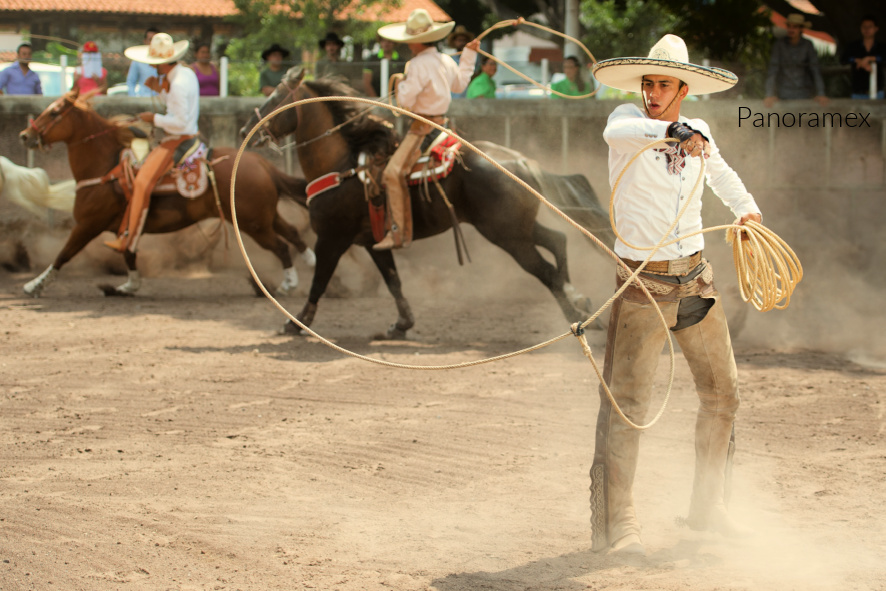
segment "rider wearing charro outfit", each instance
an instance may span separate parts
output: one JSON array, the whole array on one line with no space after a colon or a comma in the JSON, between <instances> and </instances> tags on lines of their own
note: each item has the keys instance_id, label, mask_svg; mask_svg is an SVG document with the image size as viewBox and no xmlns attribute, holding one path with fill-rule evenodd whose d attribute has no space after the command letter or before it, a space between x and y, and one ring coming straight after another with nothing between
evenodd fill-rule
<instances>
[{"instance_id":1,"label":"rider wearing charro outfit","mask_svg":"<svg viewBox=\"0 0 886 591\"><path fill-rule=\"evenodd\" d=\"M104 244L118 251L135 250L147 216L151 192L158 181L172 168L175 150L182 142L192 139L198 132L199 104L199 83L193 70L178 63L188 49L189 41L174 42L168 34L158 33L151 39L151 44L131 47L125 50L125 55L135 61L154 65L160 75L165 75L165 79L161 85L156 78L149 78L145 85L160 93L159 97L166 105L168 111L165 115L148 112L139 114L139 118L164 130L167 134L158 146L151 151L136 174L131 200L128 205L118 238Z\"/></svg>"},{"instance_id":2,"label":"rider wearing charro outfit","mask_svg":"<svg viewBox=\"0 0 886 591\"><path fill-rule=\"evenodd\" d=\"M379 36L398 42L407 44L415 57L406 64L405 77L396 87L397 99L400 106L443 126L445 115L451 102L451 92L460 92L466 88L473 72L478 42L468 43L458 65L450 56L438 52L433 43L447 37L456 23L435 23L425 9L415 9L409 16L406 22L384 26L378 30ZM383 239L372 247L378 251L407 246L412 240L411 204L406 176L420 156L420 147L425 136L434 129L429 125L414 119L409 130L388 163L383 174L391 216L391 228Z\"/></svg>"},{"instance_id":3,"label":"rider wearing charro outfit","mask_svg":"<svg viewBox=\"0 0 886 591\"><path fill-rule=\"evenodd\" d=\"M687 94L704 94L729 89L736 81L734 73L690 64L684 41L668 34L655 45L647 58L618 58L598 63L594 75L601 83L624 91L643 92L644 110L631 104L621 105L610 116L603 136L609 147L609 172L612 185L631 158L652 140L670 137L679 140L645 152L626 170L614 196L615 225L623 240L616 241L615 252L633 269L663 237L687 199L693 199L669 238L677 241L658 250L640 278L654 296L691 369L700 401L696 425L696 464L694 486L687 523L692 529L716 531L732 537L750 532L729 517L725 504L725 486L735 413L739 405L737 373L727 325L710 266L701 256L703 235L680 238L702 228L700 195L690 195L701 167L701 157L705 158L707 183L740 220L761 221L760 211L736 173L724 161L704 120L680 117L680 104ZM640 431L628 426L616 413L601 386L591 489L593 549L645 553L631 495L638 456ZM612 304L603 375L619 407L634 423L642 423L650 404L653 377L667 336L654 307L639 287L633 285ZM627 276L622 268L616 282L621 286Z\"/></svg>"}]
</instances>

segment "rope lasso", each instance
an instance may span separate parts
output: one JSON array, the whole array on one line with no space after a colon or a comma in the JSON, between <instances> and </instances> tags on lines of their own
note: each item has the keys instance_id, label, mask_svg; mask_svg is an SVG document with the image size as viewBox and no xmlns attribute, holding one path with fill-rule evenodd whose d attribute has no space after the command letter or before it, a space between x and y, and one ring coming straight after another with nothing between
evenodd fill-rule
<instances>
[{"instance_id":1,"label":"rope lasso","mask_svg":"<svg viewBox=\"0 0 886 591\"><path fill-rule=\"evenodd\" d=\"M232 219L238 244L251 275L265 296L291 321L329 347L346 355L383 366L416 370L443 370L464 368L510 358L548 346L571 335L578 338L585 354L591 363L607 395L620 417L633 428L644 431L654 425L663 414L670 396L675 370L675 353L669 328L660 308L645 285L636 279L657 251L673 241L666 242L667 238L676 226L701 184L704 171L704 160L692 192L672 225L656 246L649 248L650 254L635 270L629 269L621 259L595 236L559 209L524 181L492 159L481 150L452 131L408 110L363 98L340 96L302 99L281 107L261 119L250 131L242 142L235 159L231 181L231 203ZM277 301L260 280L246 252L240 232L236 210L235 192L236 176L241 158L253 135L267 122L282 111L305 104L333 101L349 101L371 104L420 121L442 132L448 133L459 139L463 145L476 153L532 194L553 212L592 241L627 271L629 276L622 285L596 312L583 322L572 324L570 331L534 346L506 354L473 361L444 365L417 365L396 363L365 356L336 345L301 322ZM659 318L667 333L671 365L669 382L662 406L653 419L645 425L637 425L624 415L605 382L584 335L584 329L596 320L631 284L635 284L655 306ZM768 258L753 254L760 241L752 239L752 250L742 246L739 250L747 260L756 258L756 262L745 264L747 283L742 292L763 299L762 291L773 288L772 275L761 275L760 268ZM670 138L653 141L630 160L619 176L619 180L642 152L660 143L677 141ZM776 280L786 277L785 272L800 268L798 261L791 251L793 265L779 266L779 271L774 276ZM744 228L736 223L702 230L693 234L728 228L732 231ZM764 276L766 280L761 287L759 282L750 278ZM793 282L789 282L790 290L799 281L799 277ZM610 197L610 204L614 198L616 184ZM783 248L790 251L786 244L778 239ZM610 215L610 222L614 229L614 220ZM785 308L790 297L789 292L785 301Z\"/></svg>"}]
</instances>

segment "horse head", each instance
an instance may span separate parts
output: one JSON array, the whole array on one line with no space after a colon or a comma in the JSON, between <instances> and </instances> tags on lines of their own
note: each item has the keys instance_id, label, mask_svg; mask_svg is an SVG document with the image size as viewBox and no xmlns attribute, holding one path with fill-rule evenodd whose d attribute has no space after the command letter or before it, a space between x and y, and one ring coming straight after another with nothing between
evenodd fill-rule
<instances>
[{"instance_id":1,"label":"horse head","mask_svg":"<svg viewBox=\"0 0 886 591\"><path fill-rule=\"evenodd\" d=\"M240 136L243 140L260 120L274 111L297 100L296 96L305 73L301 67L296 66L288 70L282 81L261 106L256 109L247 122L240 130ZM249 147L258 147L277 140L291 132L297 125L297 118L296 109L288 109L265 123L253 137ZM280 132L281 129L289 129L285 132ZM280 121L281 118L286 119L285 123Z\"/></svg>"},{"instance_id":2,"label":"horse head","mask_svg":"<svg viewBox=\"0 0 886 591\"><path fill-rule=\"evenodd\" d=\"M77 102L79 98L79 88L75 86L75 88L53 102L35 119L30 120L28 127L19 134L20 140L28 149L48 148L52 143L60 141L68 141L73 135L75 131L75 126L71 119L66 117L70 113L77 108Z\"/></svg>"}]
</instances>

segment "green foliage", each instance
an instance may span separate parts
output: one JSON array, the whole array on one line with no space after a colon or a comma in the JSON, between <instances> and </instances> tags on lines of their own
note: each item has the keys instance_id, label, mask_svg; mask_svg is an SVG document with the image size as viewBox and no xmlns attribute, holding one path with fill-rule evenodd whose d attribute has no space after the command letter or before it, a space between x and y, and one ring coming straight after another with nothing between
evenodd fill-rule
<instances>
[{"instance_id":1,"label":"green foliage","mask_svg":"<svg viewBox=\"0 0 886 591\"><path fill-rule=\"evenodd\" d=\"M260 67L257 62L230 62L228 72L229 95L234 96L260 96L259 81Z\"/></svg>"},{"instance_id":2,"label":"green foliage","mask_svg":"<svg viewBox=\"0 0 886 591\"><path fill-rule=\"evenodd\" d=\"M771 41L768 31L770 24L769 15L759 0L657 0L663 7L673 14L679 17L672 32L684 38L688 45L703 52L706 57L717 60L746 62L756 60L769 53Z\"/></svg>"},{"instance_id":3,"label":"green foliage","mask_svg":"<svg viewBox=\"0 0 886 591\"><path fill-rule=\"evenodd\" d=\"M679 18L655 2L645 2L641 0L582 0L580 7L580 20L588 32L582 40L598 60L627 56L646 56L651 46L666 33L672 32Z\"/></svg>"}]
</instances>

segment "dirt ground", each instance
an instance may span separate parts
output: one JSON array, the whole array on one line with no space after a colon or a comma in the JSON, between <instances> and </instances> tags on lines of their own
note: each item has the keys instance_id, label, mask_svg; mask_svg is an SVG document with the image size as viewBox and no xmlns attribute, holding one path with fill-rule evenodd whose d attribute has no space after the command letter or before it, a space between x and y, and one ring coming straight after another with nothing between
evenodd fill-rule
<instances>
[{"instance_id":1,"label":"dirt ground","mask_svg":"<svg viewBox=\"0 0 886 591\"><path fill-rule=\"evenodd\" d=\"M673 395L661 422L644 435L635 494L649 557L628 559L591 553L588 491L598 399L596 377L573 337L538 352L490 365L442 373L394 370L342 356L309 338L277 336L283 317L264 299L255 298L236 253L175 271L155 263L137 298L103 298L96 284L123 282L95 244L37 300L23 297L21 287L50 261L58 240L32 244L32 272L0 271L0 590L407 590L468 591L659 589L672 591L886 589L886 441L886 366L880 305L874 298L838 320L823 313L836 305L811 272L788 312L751 313L734 342L742 387L732 512L758 531L755 537L737 542L680 528L675 518L686 513L691 485L696 398L685 362L678 356ZM314 328L347 348L385 360L425 364L455 363L510 352L569 330L549 294L501 253L468 230L474 265L458 268L449 235L418 243L397 258L418 323L409 341L384 342L371 339L394 319L393 302L381 291L322 300ZM611 268L570 235L574 282L599 303L611 289ZM366 285L359 254L344 266L344 284ZM660 403L668 377L667 356L663 353L656 400ZM601 358L603 336L591 335L593 351ZM305 300L303 293L285 301L296 312ZM151 269L151 243L142 249ZM259 256L270 279L274 267ZM720 264L724 284L732 271ZM311 271L299 266L305 286Z\"/></svg>"}]
</instances>

